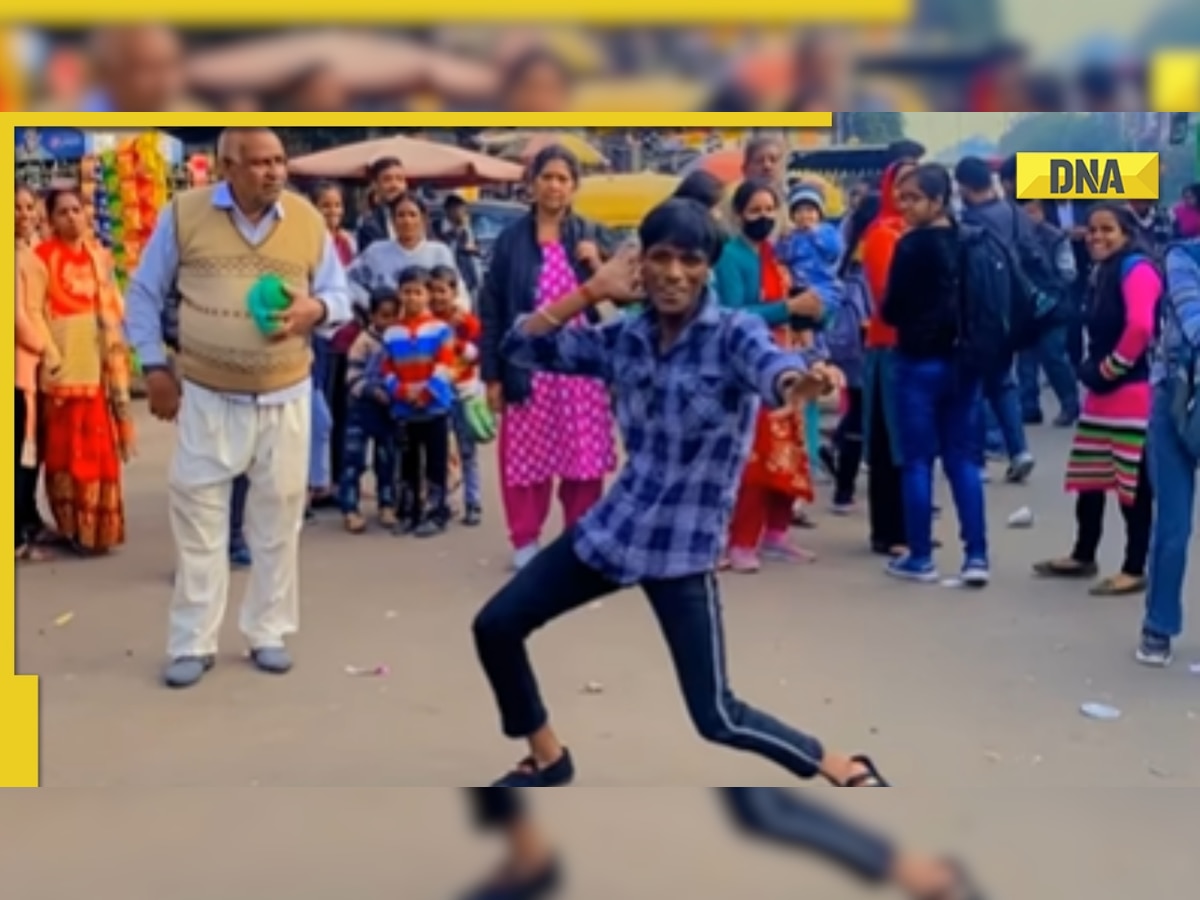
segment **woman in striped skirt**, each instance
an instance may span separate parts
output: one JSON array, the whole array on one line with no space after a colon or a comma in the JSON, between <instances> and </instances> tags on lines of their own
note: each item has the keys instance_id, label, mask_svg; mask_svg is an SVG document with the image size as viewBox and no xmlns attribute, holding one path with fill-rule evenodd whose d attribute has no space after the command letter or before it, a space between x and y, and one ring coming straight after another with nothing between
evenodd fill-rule
<instances>
[{"instance_id":1,"label":"woman in striped skirt","mask_svg":"<svg viewBox=\"0 0 1200 900\"><path fill-rule=\"evenodd\" d=\"M1097 552L1102 534L1107 493L1116 493L1126 528L1125 558L1121 571L1096 583L1090 593L1103 597L1143 592L1152 521L1153 502L1144 452L1151 402L1149 352L1154 332L1157 301L1164 287L1161 276L1139 241L1137 222L1128 208L1102 203L1088 215L1088 247L1095 264L1087 313L1088 353L1078 372L1086 393L1067 469L1066 489L1077 494L1076 511L1077 529L1075 546L1069 556L1035 564L1034 573L1045 577L1090 578L1098 573Z\"/></svg>"}]
</instances>

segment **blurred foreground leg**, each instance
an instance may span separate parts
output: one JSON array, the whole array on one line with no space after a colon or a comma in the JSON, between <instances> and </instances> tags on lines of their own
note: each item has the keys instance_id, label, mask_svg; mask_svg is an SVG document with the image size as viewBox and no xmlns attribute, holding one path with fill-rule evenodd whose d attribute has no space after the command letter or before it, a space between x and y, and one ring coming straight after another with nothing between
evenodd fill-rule
<instances>
[{"instance_id":1,"label":"blurred foreground leg","mask_svg":"<svg viewBox=\"0 0 1200 900\"><path fill-rule=\"evenodd\" d=\"M539 900L555 895L561 886L562 873L548 838L536 824L529 813L525 799L517 789L490 787L470 789L470 797L477 823L485 829L502 831L506 845L506 856L499 870L479 886L465 894L463 900Z\"/></svg>"},{"instance_id":2,"label":"blurred foreground leg","mask_svg":"<svg viewBox=\"0 0 1200 900\"><path fill-rule=\"evenodd\" d=\"M893 885L915 900L984 900L984 895L971 881L965 869L953 861L916 855L901 850L886 836L851 821L828 808L797 793L779 788L722 788L720 793L737 826L749 836L812 852L838 865L873 886Z\"/></svg>"}]
</instances>

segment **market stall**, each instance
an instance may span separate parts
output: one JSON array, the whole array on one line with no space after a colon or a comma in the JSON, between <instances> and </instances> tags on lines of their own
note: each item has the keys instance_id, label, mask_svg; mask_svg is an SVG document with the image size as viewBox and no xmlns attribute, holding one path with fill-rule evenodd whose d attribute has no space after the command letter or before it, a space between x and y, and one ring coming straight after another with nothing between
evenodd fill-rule
<instances>
[{"instance_id":1,"label":"market stall","mask_svg":"<svg viewBox=\"0 0 1200 900\"><path fill-rule=\"evenodd\" d=\"M289 162L289 172L295 176L319 178L364 179L371 163L385 157L396 157L403 161L406 178L411 182L426 185L455 187L520 182L525 172L521 165L453 145L400 136L395 136L350 144L295 158Z\"/></svg>"}]
</instances>

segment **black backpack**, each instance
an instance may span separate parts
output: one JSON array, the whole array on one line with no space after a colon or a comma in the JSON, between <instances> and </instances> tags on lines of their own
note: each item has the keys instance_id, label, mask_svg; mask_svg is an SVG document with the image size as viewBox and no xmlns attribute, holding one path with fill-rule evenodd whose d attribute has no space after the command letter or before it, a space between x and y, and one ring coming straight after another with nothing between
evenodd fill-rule
<instances>
[{"instance_id":1,"label":"black backpack","mask_svg":"<svg viewBox=\"0 0 1200 900\"><path fill-rule=\"evenodd\" d=\"M1011 242L1018 266L1016 275L1023 283L1021 294L1029 306L1017 309L1014 321L1014 341L1018 350L1032 346L1046 330L1059 322L1069 288L1062 280L1040 242L1031 234L1022 235L1018 216L1025 214L1018 208L1014 208Z\"/></svg>"},{"instance_id":2,"label":"black backpack","mask_svg":"<svg viewBox=\"0 0 1200 900\"><path fill-rule=\"evenodd\" d=\"M1015 256L994 233L984 227L965 225L959 228L960 252L960 312L957 351L958 362L967 371L984 378L999 377L1011 367L1014 353L1022 347L1021 335L1032 329L1035 320L1033 299Z\"/></svg>"}]
</instances>

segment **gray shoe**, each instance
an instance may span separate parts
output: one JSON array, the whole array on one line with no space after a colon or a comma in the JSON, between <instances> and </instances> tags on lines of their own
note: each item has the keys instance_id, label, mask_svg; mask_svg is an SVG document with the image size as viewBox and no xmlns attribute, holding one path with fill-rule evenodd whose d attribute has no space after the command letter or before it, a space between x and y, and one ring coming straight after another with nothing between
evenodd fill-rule
<instances>
[{"instance_id":1,"label":"gray shoe","mask_svg":"<svg viewBox=\"0 0 1200 900\"><path fill-rule=\"evenodd\" d=\"M285 674L291 670L293 662L285 647L268 647L251 650L251 659L254 665L262 671L274 674Z\"/></svg>"},{"instance_id":2,"label":"gray shoe","mask_svg":"<svg viewBox=\"0 0 1200 900\"><path fill-rule=\"evenodd\" d=\"M203 677L215 664L215 658L212 654L202 656L189 656L179 657L171 660L164 671L163 676L164 683L170 688L184 688L193 686L200 681Z\"/></svg>"},{"instance_id":3,"label":"gray shoe","mask_svg":"<svg viewBox=\"0 0 1200 900\"><path fill-rule=\"evenodd\" d=\"M1025 452L1014 458L1006 471L1006 482L1014 484L1024 483L1032 473L1035 467L1035 460L1031 453Z\"/></svg>"}]
</instances>

